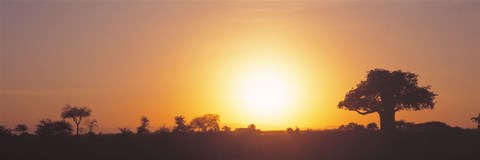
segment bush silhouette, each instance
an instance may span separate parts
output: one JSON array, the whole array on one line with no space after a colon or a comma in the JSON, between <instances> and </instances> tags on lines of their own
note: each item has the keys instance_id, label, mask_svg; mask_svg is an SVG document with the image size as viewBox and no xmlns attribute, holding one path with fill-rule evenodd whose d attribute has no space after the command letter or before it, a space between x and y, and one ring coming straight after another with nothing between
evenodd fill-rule
<instances>
[{"instance_id":1,"label":"bush silhouette","mask_svg":"<svg viewBox=\"0 0 480 160\"><path fill-rule=\"evenodd\" d=\"M222 129L224 132L231 132L232 131L231 127L227 126L223 126Z\"/></svg>"},{"instance_id":2,"label":"bush silhouette","mask_svg":"<svg viewBox=\"0 0 480 160\"><path fill-rule=\"evenodd\" d=\"M131 130L130 128L126 127L120 127L118 128L117 128L120 132L121 135L130 135L134 134Z\"/></svg>"},{"instance_id":3,"label":"bush silhouette","mask_svg":"<svg viewBox=\"0 0 480 160\"><path fill-rule=\"evenodd\" d=\"M377 124L372 122L372 123L367 124L366 129L371 130L378 130L378 125Z\"/></svg>"},{"instance_id":4,"label":"bush silhouette","mask_svg":"<svg viewBox=\"0 0 480 160\"><path fill-rule=\"evenodd\" d=\"M197 131L206 132L211 131L216 132L220 130L219 124L220 118L219 120L219 115L213 114L206 114L202 116L192 119L192 121L190 123L191 128Z\"/></svg>"},{"instance_id":5,"label":"bush silhouette","mask_svg":"<svg viewBox=\"0 0 480 160\"><path fill-rule=\"evenodd\" d=\"M404 120L400 120L395 122L395 127L398 129L411 129L415 128L415 123L411 122L407 122Z\"/></svg>"},{"instance_id":6,"label":"bush silhouette","mask_svg":"<svg viewBox=\"0 0 480 160\"><path fill-rule=\"evenodd\" d=\"M49 119L44 119L39 121L39 124L36 125L36 129L35 134L42 136L62 136L71 135L73 130L71 125L67 122L62 120L63 121L53 121Z\"/></svg>"},{"instance_id":7,"label":"bush silhouette","mask_svg":"<svg viewBox=\"0 0 480 160\"><path fill-rule=\"evenodd\" d=\"M413 110L415 111L425 109L433 109L435 104L434 98L438 95L430 90L430 86L418 86L418 75L410 72L404 72L400 70L396 71L390 71L382 69L375 69L369 71L366 77L366 80L359 83L356 88L349 91L346 95L343 101L339 102L338 106L339 108L357 112L362 115L374 113L378 113L380 117L380 122L381 130L391 131L395 129L395 113L402 110Z\"/></svg>"},{"instance_id":8,"label":"bush silhouette","mask_svg":"<svg viewBox=\"0 0 480 160\"><path fill-rule=\"evenodd\" d=\"M162 135L165 135L171 133L171 131L169 127L167 127L164 123L158 130L154 131L154 133Z\"/></svg>"},{"instance_id":9,"label":"bush silhouette","mask_svg":"<svg viewBox=\"0 0 480 160\"><path fill-rule=\"evenodd\" d=\"M452 127L443 122L435 121L431 121L429 122L428 122L416 124L414 128L416 129L431 130L443 130L452 129Z\"/></svg>"},{"instance_id":10,"label":"bush silhouette","mask_svg":"<svg viewBox=\"0 0 480 160\"><path fill-rule=\"evenodd\" d=\"M337 129L340 130L365 130L365 127L362 125L352 122L346 125L342 125Z\"/></svg>"},{"instance_id":11,"label":"bush silhouette","mask_svg":"<svg viewBox=\"0 0 480 160\"><path fill-rule=\"evenodd\" d=\"M246 128L236 128L235 131L236 133L248 135L256 135L261 133L261 130L257 129L255 124L251 124Z\"/></svg>"},{"instance_id":12,"label":"bush silhouette","mask_svg":"<svg viewBox=\"0 0 480 160\"><path fill-rule=\"evenodd\" d=\"M297 127L294 128L296 129L291 128L287 128L287 130L286 130L288 134L299 134L300 133L300 129Z\"/></svg>"},{"instance_id":13,"label":"bush silhouette","mask_svg":"<svg viewBox=\"0 0 480 160\"><path fill-rule=\"evenodd\" d=\"M10 136L14 135L12 134L12 130L7 128L4 126L0 125L0 136Z\"/></svg>"}]
</instances>

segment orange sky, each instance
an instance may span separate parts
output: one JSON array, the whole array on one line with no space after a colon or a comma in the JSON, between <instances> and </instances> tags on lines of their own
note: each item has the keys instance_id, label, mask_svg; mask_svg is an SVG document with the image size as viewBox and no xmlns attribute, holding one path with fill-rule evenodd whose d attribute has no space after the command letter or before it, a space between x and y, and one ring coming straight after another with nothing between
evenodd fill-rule
<instances>
[{"instance_id":1,"label":"orange sky","mask_svg":"<svg viewBox=\"0 0 480 160\"><path fill-rule=\"evenodd\" d=\"M234 126L256 123L262 129L280 129L297 126L304 128L332 128L352 121L361 123L378 122L378 115L361 116L353 112L337 109L336 105L350 89L363 79L367 71L374 68L401 69L420 74L420 85L430 85L439 96L435 110L412 112L399 112L396 119L418 122L436 120L446 122L451 125L472 128L476 125L469 118L479 114L480 76L480 49L478 41L480 34L480 2L463 1L415 2L308 1L298 2L253 1L243 2L159 2L21 2L1 1L1 82L0 123L10 127L18 123L25 123L31 126L43 118L60 119L60 110L66 103L89 106L93 111L93 117L99 121L100 129L105 132L115 132L115 127L136 127L142 115L149 117L153 129L163 124L173 125L173 116L184 115L189 119L207 113L220 114L222 123ZM254 115L238 102L237 90L240 84L258 70L265 67L270 68L286 76L297 97L284 113L269 117Z\"/></svg>"}]
</instances>

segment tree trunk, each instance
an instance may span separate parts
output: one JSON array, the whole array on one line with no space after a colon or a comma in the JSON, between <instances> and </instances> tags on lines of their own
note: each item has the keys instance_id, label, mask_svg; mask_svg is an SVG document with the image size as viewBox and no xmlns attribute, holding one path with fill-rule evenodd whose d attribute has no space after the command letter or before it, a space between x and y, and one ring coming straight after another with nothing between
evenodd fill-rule
<instances>
[{"instance_id":1,"label":"tree trunk","mask_svg":"<svg viewBox=\"0 0 480 160\"><path fill-rule=\"evenodd\" d=\"M386 131L394 131L395 129L395 112L392 107L391 109L386 109L382 112L379 112L380 118L380 122L381 130Z\"/></svg>"},{"instance_id":2,"label":"tree trunk","mask_svg":"<svg viewBox=\"0 0 480 160\"><path fill-rule=\"evenodd\" d=\"M77 125L76 128L76 135L79 135L79 124L75 124Z\"/></svg>"}]
</instances>

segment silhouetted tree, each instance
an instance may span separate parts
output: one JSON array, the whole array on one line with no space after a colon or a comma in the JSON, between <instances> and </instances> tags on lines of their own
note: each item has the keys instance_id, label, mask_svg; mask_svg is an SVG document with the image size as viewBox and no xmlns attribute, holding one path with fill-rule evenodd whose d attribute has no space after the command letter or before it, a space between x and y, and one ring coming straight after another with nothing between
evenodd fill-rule
<instances>
[{"instance_id":1,"label":"silhouetted tree","mask_svg":"<svg viewBox=\"0 0 480 160\"><path fill-rule=\"evenodd\" d=\"M400 120L395 122L395 127L398 129L411 129L415 127L415 123L411 122L407 122L403 120Z\"/></svg>"},{"instance_id":2,"label":"silhouetted tree","mask_svg":"<svg viewBox=\"0 0 480 160\"><path fill-rule=\"evenodd\" d=\"M141 120L141 124L137 129L137 134L143 134L150 133L149 128L148 130L149 122L149 121L147 117L143 116L142 116Z\"/></svg>"},{"instance_id":3,"label":"silhouetted tree","mask_svg":"<svg viewBox=\"0 0 480 160\"><path fill-rule=\"evenodd\" d=\"M28 126L25 124L17 124L14 129L14 131L18 133L18 135L24 136L22 135L28 135Z\"/></svg>"},{"instance_id":4,"label":"silhouetted tree","mask_svg":"<svg viewBox=\"0 0 480 160\"><path fill-rule=\"evenodd\" d=\"M176 126L174 127L173 132L176 133L186 133L191 131L191 127L190 126L186 124L185 117L183 116L177 116L173 119L175 119Z\"/></svg>"},{"instance_id":5,"label":"silhouetted tree","mask_svg":"<svg viewBox=\"0 0 480 160\"><path fill-rule=\"evenodd\" d=\"M219 115L213 114L206 114L202 116L195 118L190 122L190 127L191 125L192 129L201 131L202 132L213 131L215 132L220 130L219 123Z\"/></svg>"},{"instance_id":6,"label":"silhouetted tree","mask_svg":"<svg viewBox=\"0 0 480 160\"><path fill-rule=\"evenodd\" d=\"M362 115L374 113L378 113L380 117L380 125L382 130L390 131L395 129L395 112L402 110L412 110L433 109L435 104L434 99L438 95L431 91L430 86L423 86L425 87L418 86L418 75L410 72L404 72L400 70L391 72L383 69L377 69L373 70L370 70L367 75L365 81L361 81L357 86L357 88L350 90L346 95L343 101L339 102L338 107L344 109L354 111Z\"/></svg>"},{"instance_id":7,"label":"silhouetted tree","mask_svg":"<svg viewBox=\"0 0 480 160\"><path fill-rule=\"evenodd\" d=\"M169 127L167 125L163 124L159 129L154 132L154 133L164 135L169 134L171 132Z\"/></svg>"},{"instance_id":8,"label":"silhouetted tree","mask_svg":"<svg viewBox=\"0 0 480 160\"><path fill-rule=\"evenodd\" d=\"M365 127L362 125L352 122L346 125L342 125L337 129L342 130L365 130Z\"/></svg>"},{"instance_id":9,"label":"silhouetted tree","mask_svg":"<svg viewBox=\"0 0 480 160\"><path fill-rule=\"evenodd\" d=\"M249 125L248 125L247 129L254 130L256 130L256 125L255 124L251 124Z\"/></svg>"},{"instance_id":10,"label":"silhouetted tree","mask_svg":"<svg viewBox=\"0 0 480 160\"><path fill-rule=\"evenodd\" d=\"M121 127L117 129L119 130L121 135L132 135L133 133L130 128L126 127Z\"/></svg>"},{"instance_id":11,"label":"silhouetted tree","mask_svg":"<svg viewBox=\"0 0 480 160\"><path fill-rule=\"evenodd\" d=\"M63 108L62 109L61 117L65 119L68 118L72 119L73 121L76 125L76 134L79 135L80 129L80 124L82 123L82 119L90 116L91 115L91 111L90 109L86 107L82 107L72 106L68 104L65 104L67 105Z\"/></svg>"},{"instance_id":12,"label":"silhouetted tree","mask_svg":"<svg viewBox=\"0 0 480 160\"><path fill-rule=\"evenodd\" d=\"M7 128L7 127L0 125L0 137L3 136L12 136L13 134L12 135L12 130Z\"/></svg>"},{"instance_id":13,"label":"silhouetted tree","mask_svg":"<svg viewBox=\"0 0 480 160\"><path fill-rule=\"evenodd\" d=\"M60 136L71 135L71 134L73 130L71 125L67 122L62 120L63 121L53 121L49 119L44 119L39 121L39 124L36 125L36 129L35 133L38 135L43 136Z\"/></svg>"},{"instance_id":14,"label":"silhouetted tree","mask_svg":"<svg viewBox=\"0 0 480 160\"><path fill-rule=\"evenodd\" d=\"M224 126L223 125L222 130L225 132L231 132L232 129L230 128L232 127Z\"/></svg>"},{"instance_id":15,"label":"silhouetted tree","mask_svg":"<svg viewBox=\"0 0 480 160\"><path fill-rule=\"evenodd\" d=\"M93 119L87 119L87 121L86 119L84 123L83 123L87 129L87 134L95 134L94 129L98 127L98 123L97 120Z\"/></svg>"},{"instance_id":16,"label":"silhouetted tree","mask_svg":"<svg viewBox=\"0 0 480 160\"><path fill-rule=\"evenodd\" d=\"M372 122L372 123L367 124L366 129L371 130L378 130L378 125L376 123Z\"/></svg>"},{"instance_id":17,"label":"silhouetted tree","mask_svg":"<svg viewBox=\"0 0 480 160\"><path fill-rule=\"evenodd\" d=\"M255 124L251 124L247 126L247 129L250 130L256 130L256 125Z\"/></svg>"},{"instance_id":18,"label":"silhouetted tree","mask_svg":"<svg viewBox=\"0 0 480 160\"><path fill-rule=\"evenodd\" d=\"M477 128L480 129L480 112L479 115L476 117L472 117L471 119L472 121L477 123Z\"/></svg>"}]
</instances>

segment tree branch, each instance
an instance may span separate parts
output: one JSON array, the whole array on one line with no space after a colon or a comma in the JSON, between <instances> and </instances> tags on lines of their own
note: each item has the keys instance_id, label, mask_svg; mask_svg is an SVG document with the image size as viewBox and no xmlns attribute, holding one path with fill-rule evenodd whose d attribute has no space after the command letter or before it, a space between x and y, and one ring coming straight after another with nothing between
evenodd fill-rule
<instances>
[{"instance_id":1,"label":"tree branch","mask_svg":"<svg viewBox=\"0 0 480 160\"><path fill-rule=\"evenodd\" d=\"M402 109L400 108L398 108L393 111L396 112Z\"/></svg>"},{"instance_id":2,"label":"tree branch","mask_svg":"<svg viewBox=\"0 0 480 160\"><path fill-rule=\"evenodd\" d=\"M375 110L362 112L358 110L355 110L356 112L362 115L366 115L371 113L378 112L376 111Z\"/></svg>"}]
</instances>

